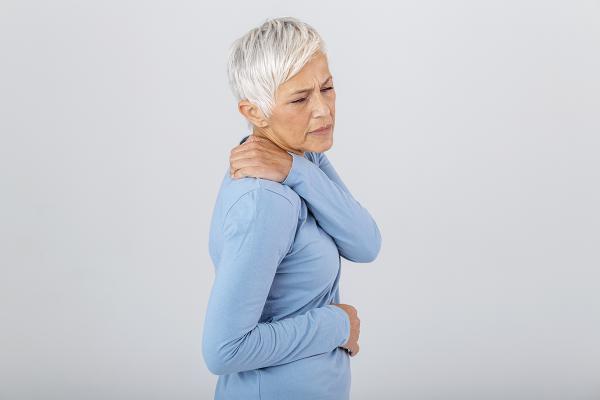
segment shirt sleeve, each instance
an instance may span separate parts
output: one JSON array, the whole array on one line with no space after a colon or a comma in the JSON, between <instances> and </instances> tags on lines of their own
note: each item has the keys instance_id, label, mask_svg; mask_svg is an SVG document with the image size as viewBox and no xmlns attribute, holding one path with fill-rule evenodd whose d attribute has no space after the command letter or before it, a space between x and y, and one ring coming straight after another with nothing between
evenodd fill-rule
<instances>
[{"instance_id":1,"label":"shirt sleeve","mask_svg":"<svg viewBox=\"0 0 600 400\"><path fill-rule=\"evenodd\" d=\"M331 304L310 310L304 314L270 322L259 322L277 267L292 246L298 221L298 208L284 196L261 186L241 196L227 213L223 224L224 245L216 270L215 279L210 293L203 331L203 356L210 371L217 375L222 375L277 365L333 350L347 342L350 332L350 321L344 310Z\"/></svg>"},{"instance_id":2,"label":"shirt sleeve","mask_svg":"<svg viewBox=\"0 0 600 400\"><path fill-rule=\"evenodd\" d=\"M317 164L306 158L291 152L287 152L293 156L291 169L286 178L282 183L290 187L307 202L307 206L319 224L334 240L341 256L350 261L357 262L372 262L377 256L381 247L381 236L378 226L370 214L352 195L335 170L333 166L324 153L315 153L317 157Z\"/></svg>"}]
</instances>

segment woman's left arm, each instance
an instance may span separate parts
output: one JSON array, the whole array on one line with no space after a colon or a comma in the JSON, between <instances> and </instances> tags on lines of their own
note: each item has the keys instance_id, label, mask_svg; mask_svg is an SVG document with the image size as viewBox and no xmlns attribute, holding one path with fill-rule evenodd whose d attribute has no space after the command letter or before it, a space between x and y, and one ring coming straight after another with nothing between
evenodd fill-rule
<instances>
[{"instance_id":1,"label":"woman's left arm","mask_svg":"<svg viewBox=\"0 0 600 400\"><path fill-rule=\"evenodd\" d=\"M354 262L372 262L377 256L381 247L381 236L378 226L370 214L352 195L335 170L333 166L324 153L315 153L318 157L318 165L303 157L292 152L287 152L293 156L292 166L285 180L281 183L289 186L299 195L306 200L307 206L319 224L334 240L342 257Z\"/></svg>"}]
</instances>

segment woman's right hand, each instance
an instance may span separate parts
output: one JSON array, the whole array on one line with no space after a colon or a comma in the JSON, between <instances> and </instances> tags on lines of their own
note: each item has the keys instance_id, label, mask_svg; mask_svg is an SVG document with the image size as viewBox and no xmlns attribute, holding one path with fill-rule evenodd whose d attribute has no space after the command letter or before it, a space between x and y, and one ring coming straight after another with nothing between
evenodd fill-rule
<instances>
[{"instance_id":1,"label":"woman's right hand","mask_svg":"<svg viewBox=\"0 0 600 400\"><path fill-rule=\"evenodd\" d=\"M344 310L348 314L350 322L350 333L348 341L340 347L344 348L348 350L351 357L355 356L359 351L359 347L358 340L360 332L360 320L358 317L356 308L350 305L346 304L332 304Z\"/></svg>"}]
</instances>

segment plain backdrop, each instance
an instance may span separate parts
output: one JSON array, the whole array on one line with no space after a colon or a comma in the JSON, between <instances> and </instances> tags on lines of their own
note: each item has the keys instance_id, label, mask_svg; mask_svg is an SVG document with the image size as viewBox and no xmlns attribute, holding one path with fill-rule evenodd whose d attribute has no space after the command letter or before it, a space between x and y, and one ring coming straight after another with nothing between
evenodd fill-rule
<instances>
[{"instance_id":1,"label":"plain backdrop","mask_svg":"<svg viewBox=\"0 0 600 400\"><path fill-rule=\"evenodd\" d=\"M338 96L334 146L326 153L357 200L371 212L382 232L382 249L377 260L366 265L342 260L341 301L357 307L361 321L360 354L352 360L352 399L477 399L578 400L600 398L600 7L599 1L301 1L204 2L196 1L3 1L0 13L0 399L211 399L217 377L208 371L201 356L202 323L214 272L208 253L209 220L230 151L248 131L228 86L225 66L228 47L237 38L269 17L294 16L314 26L326 41Z\"/></svg>"}]
</instances>

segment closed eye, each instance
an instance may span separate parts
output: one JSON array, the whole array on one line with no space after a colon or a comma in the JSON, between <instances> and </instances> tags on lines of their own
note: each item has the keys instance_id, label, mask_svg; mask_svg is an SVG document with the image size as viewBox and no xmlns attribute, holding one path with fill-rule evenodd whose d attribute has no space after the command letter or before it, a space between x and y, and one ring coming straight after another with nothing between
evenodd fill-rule
<instances>
[{"instance_id":1,"label":"closed eye","mask_svg":"<svg viewBox=\"0 0 600 400\"><path fill-rule=\"evenodd\" d=\"M301 103L305 101L306 99L307 98L302 98L295 101L290 102L292 103ZM333 87L326 87L328 88L324 88L320 91L328 91L333 89Z\"/></svg>"}]
</instances>

